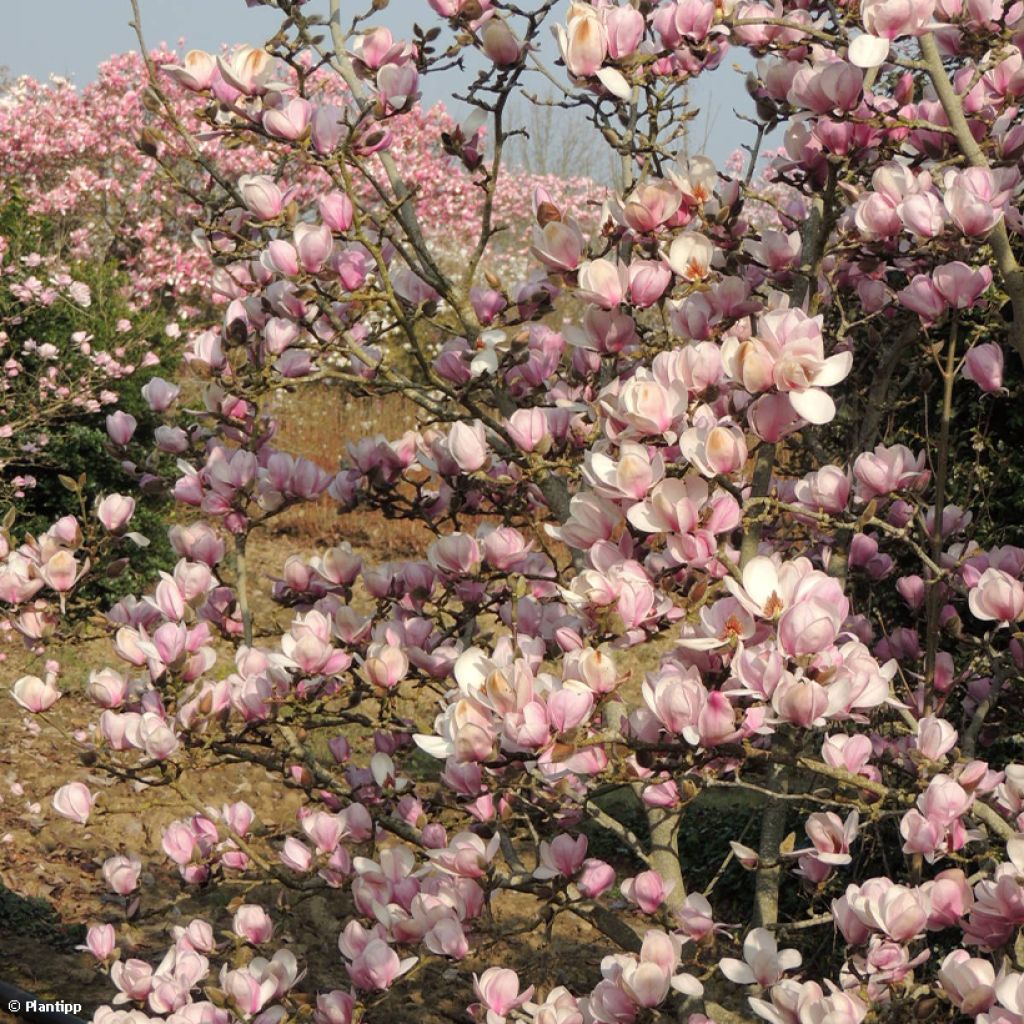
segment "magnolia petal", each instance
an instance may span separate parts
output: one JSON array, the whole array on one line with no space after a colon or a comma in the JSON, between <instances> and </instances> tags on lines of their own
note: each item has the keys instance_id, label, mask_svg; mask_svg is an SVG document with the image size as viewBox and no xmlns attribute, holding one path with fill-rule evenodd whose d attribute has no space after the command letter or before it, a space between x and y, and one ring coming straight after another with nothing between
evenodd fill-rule
<instances>
[{"instance_id":1,"label":"magnolia petal","mask_svg":"<svg viewBox=\"0 0 1024 1024\"><path fill-rule=\"evenodd\" d=\"M682 994L698 998L702 996L704 992L704 987L698 979L691 974L684 973L673 976L670 982L671 987Z\"/></svg>"},{"instance_id":2,"label":"magnolia petal","mask_svg":"<svg viewBox=\"0 0 1024 1024\"><path fill-rule=\"evenodd\" d=\"M842 352L825 359L821 367L814 377L814 383L820 387L830 386L839 383L847 377L852 367L853 361L852 352Z\"/></svg>"},{"instance_id":3,"label":"magnolia petal","mask_svg":"<svg viewBox=\"0 0 1024 1024\"><path fill-rule=\"evenodd\" d=\"M685 637L677 640L677 645L687 649L703 651L712 650L724 646L728 641L715 637Z\"/></svg>"},{"instance_id":4,"label":"magnolia petal","mask_svg":"<svg viewBox=\"0 0 1024 1024\"><path fill-rule=\"evenodd\" d=\"M440 737L420 734L416 734L413 738L417 746L425 752L430 755L437 758L448 758L453 752L453 745L449 742Z\"/></svg>"},{"instance_id":5,"label":"magnolia petal","mask_svg":"<svg viewBox=\"0 0 1024 1024\"><path fill-rule=\"evenodd\" d=\"M476 377L486 374L495 374L498 368L499 360L498 354L493 347L487 347L479 352L471 361L470 366L470 370L471 376Z\"/></svg>"},{"instance_id":6,"label":"magnolia petal","mask_svg":"<svg viewBox=\"0 0 1024 1024\"><path fill-rule=\"evenodd\" d=\"M631 97L632 91L631 87L623 75L616 69L609 67L603 67L597 72L596 76L602 84L610 93L623 100L627 100Z\"/></svg>"},{"instance_id":7,"label":"magnolia petal","mask_svg":"<svg viewBox=\"0 0 1024 1024\"><path fill-rule=\"evenodd\" d=\"M454 676L462 691L467 694L475 694L478 689L483 686L487 678L493 670L493 665L481 648L474 646L464 651L457 659L454 666Z\"/></svg>"},{"instance_id":8,"label":"magnolia petal","mask_svg":"<svg viewBox=\"0 0 1024 1024\"><path fill-rule=\"evenodd\" d=\"M1009 859L1019 871L1024 871L1024 835L1017 834L1007 842L1007 855Z\"/></svg>"},{"instance_id":9,"label":"magnolia petal","mask_svg":"<svg viewBox=\"0 0 1024 1024\"><path fill-rule=\"evenodd\" d=\"M773 561L766 556L754 556L744 568L742 575L743 588L757 606L759 612L766 606L773 594L777 594L780 589L777 569Z\"/></svg>"},{"instance_id":10,"label":"magnolia petal","mask_svg":"<svg viewBox=\"0 0 1024 1024\"><path fill-rule=\"evenodd\" d=\"M810 855L813 859L821 863L836 866L842 866L848 864L852 861L852 857L848 854L823 852L811 852ZM808 854L808 850L802 850L800 854ZM792 965L797 967L797 964Z\"/></svg>"},{"instance_id":11,"label":"magnolia petal","mask_svg":"<svg viewBox=\"0 0 1024 1024\"><path fill-rule=\"evenodd\" d=\"M836 414L836 408L833 401L826 392L816 388L812 388L799 392L789 392L788 397L793 408L799 416L813 424L824 424L830 422Z\"/></svg>"},{"instance_id":12,"label":"magnolia petal","mask_svg":"<svg viewBox=\"0 0 1024 1024\"><path fill-rule=\"evenodd\" d=\"M723 974L731 981L737 984L754 984L757 980L749 965L742 961L732 958L723 958L719 963L719 967Z\"/></svg>"},{"instance_id":13,"label":"magnolia petal","mask_svg":"<svg viewBox=\"0 0 1024 1024\"><path fill-rule=\"evenodd\" d=\"M798 950L794 949L784 949L778 953L778 966L781 971L785 971L792 970L800 966L802 962L802 956Z\"/></svg>"},{"instance_id":14,"label":"magnolia petal","mask_svg":"<svg viewBox=\"0 0 1024 1024\"><path fill-rule=\"evenodd\" d=\"M888 40L866 34L862 34L852 41L848 50L848 59L853 65L863 69L878 67L884 63L889 54L890 44Z\"/></svg>"},{"instance_id":15,"label":"magnolia petal","mask_svg":"<svg viewBox=\"0 0 1024 1024\"><path fill-rule=\"evenodd\" d=\"M626 512L626 519L636 528L647 533L655 533L660 532L664 529L660 522L660 517L656 518L653 511L647 503L636 503Z\"/></svg>"}]
</instances>

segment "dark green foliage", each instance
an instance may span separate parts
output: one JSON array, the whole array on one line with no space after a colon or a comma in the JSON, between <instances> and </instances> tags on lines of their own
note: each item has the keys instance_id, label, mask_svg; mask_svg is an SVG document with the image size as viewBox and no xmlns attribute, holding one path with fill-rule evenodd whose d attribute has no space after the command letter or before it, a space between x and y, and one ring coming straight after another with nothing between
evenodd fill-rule
<instances>
[{"instance_id":1,"label":"dark green foliage","mask_svg":"<svg viewBox=\"0 0 1024 1024\"><path fill-rule=\"evenodd\" d=\"M176 352L162 330L172 315L160 307L133 309L130 278L113 262L78 261L64 257L65 241L48 219L28 214L25 203L15 196L0 206L0 236L8 242L3 266L18 268L16 273L0 276L0 326L8 334L2 357L20 361L24 371L0 401L3 422L25 424L0 449L0 516L15 508L14 537L44 531L56 518L69 513L81 517L83 502L90 515L96 498L114 492L135 496L138 505L130 528L150 538L150 548L132 550L132 569L111 580L98 565L83 596L110 597L130 592L172 560L166 537L167 498L145 496L110 447L105 426L106 415L118 407L138 419L138 437L148 442L158 421L139 391L152 376L175 377ZM92 413L69 405L49 407L39 399L38 376L54 366L61 382L72 385L91 369L89 361L71 335L86 331L94 352L125 352L120 361L137 366L148 350L158 355L159 363L118 379L102 379L96 388L115 392L118 400ZM10 287L31 273L47 284L56 269L89 286L92 301L87 308L69 299L66 292L49 304L22 301ZM59 356L46 361L24 350L26 341L56 346ZM84 474L85 484L81 498L60 483L59 475L77 478ZM20 261L33 252L48 262L37 268L27 267ZM22 476L35 478L35 487L19 488L12 483ZM49 442L33 451L22 450L44 433ZM131 321L131 330L118 330L120 321Z\"/></svg>"},{"instance_id":2,"label":"dark green foliage","mask_svg":"<svg viewBox=\"0 0 1024 1024\"><path fill-rule=\"evenodd\" d=\"M32 897L23 897L0 885L0 932L29 936L43 940L60 950L71 951L85 939L86 928L84 924L65 925L51 905L43 899Z\"/></svg>"}]
</instances>

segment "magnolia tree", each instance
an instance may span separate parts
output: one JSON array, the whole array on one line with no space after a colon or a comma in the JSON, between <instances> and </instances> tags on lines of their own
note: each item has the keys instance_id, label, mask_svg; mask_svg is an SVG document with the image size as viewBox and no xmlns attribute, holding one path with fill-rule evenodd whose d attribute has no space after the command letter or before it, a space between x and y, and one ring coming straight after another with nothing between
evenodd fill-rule
<instances>
[{"instance_id":1,"label":"magnolia tree","mask_svg":"<svg viewBox=\"0 0 1024 1024\"><path fill-rule=\"evenodd\" d=\"M1020 719L1024 549L1002 544L1015 515L971 517L976 480L957 463L976 440L978 408L1008 406L1002 364L1024 358L1024 275L1018 262L1022 7L978 0L864 0L863 4L662 2L584 3L430 0L402 40L364 16L282 0L283 27L266 46L149 65L152 131L181 138L204 172L202 238L226 304L220 325L189 337L183 356L204 386L187 409L174 382L153 383L147 398L167 421L149 438L112 416L111 445L145 485L166 479L182 509L170 538L181 560L147 592L108 611L114 654L85 686L99 716L82 749L94 772L173 792L192 813L167 825L160 846L111 856L102 876L131 906L144 862L170 859L188 888L241 881L328 898L339 959L329 976L307 978L268 901L175 926L167 954L153 963L123 952L114 919L92 925L87 942L118 991L96 1021L277 1022L311 1013L318 1024L393 1020L437 963L468 1017L489 1023L610 1024L650 1020L854 1024L865 1020L1024 1021L1024 765L1012 761ZM551 193L537 190L528 271L519 279L494 272L510 100L542 77L587 116L618 157L626 183L587 231ZM2 595L44 668L13 683L14 700L43 718L61 695L61 649L50 642L92 549L130 530L131 500L110 496L92 533L67 519L8 554ZM457 265L442 256L419 214L417 172L397 145L424 75L470 62L483 65L462 92L475 114L441 142L471 182L476 221ZM435 535L420 559L371 565L346 545L286 558L270 595L284 611L259 617L247 540L286 508L315 500L417 521ZM420 411L419 429L357 441L331 471L279 448L269 402L277 389L329 377L343 400L399 394ZM678 161L688 81L722 63L732 47L754 55L750 169L729 177L704 157ZM678 846L686 808L717 788L747 795L754 824L723 816L734 860L754 874L747 907L695 878ZM516 893L516 931L582 917L604 956L592 977L538 985L511 940L493 956L508 893ZM209 809L197 795L198 776L213 763L248 765L301 797L297 820L260 830L244 801ZM264 155L258 168L234 175L209 165L168 95L191 90L202 131ZM52 799L55 813L101 830L114 799L70 770ZM752 185L757 143L775 125L786 129L767 192ZM629 821L603 798L612 790L634 794L640 812ZM540 41L553 27L561 59L547 67ZM337 79L330 103L317 90L324 75ZM300 173L323 187L293 194Z\"/></svg>"}]
</instances>

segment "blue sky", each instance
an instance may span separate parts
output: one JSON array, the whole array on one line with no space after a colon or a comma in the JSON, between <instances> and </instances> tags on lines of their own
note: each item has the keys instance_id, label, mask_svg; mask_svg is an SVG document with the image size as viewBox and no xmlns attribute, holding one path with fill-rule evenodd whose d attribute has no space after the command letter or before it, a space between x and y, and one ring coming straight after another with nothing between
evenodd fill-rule
<instances>
[{"instance_id":1,"label":"blue sky","mask_svg":"<svg viewBox=\"0 0 1024 1024\"><path fill-rule=\"evenodd\" d=\"M45 78L51 73L68 77L80 85L92 80L96 66L109 55L136 47L135 38L130 26L130 0L32 0L6 4L0 41L0 62L13 74ZM266 8L247 8L243 0L140 0L145 34L150 47L162 42L215 51L224 43L260 43L277 29L281 14ZM743 89L742 75L732 69L733 53L728 54L723 67L694 86L691 100L703 110L693 126L692 137L701 142L707 137L706 152L719 163L752 134L748 126L737 121L733 111L752 112L752 104ZM389 8L375 16L375 23L386 23L397 36L408 32L414 19L427 26L435 16L424 0L392 0ZM443 101L457 114L459 105L451 103L451 91L459 86L462 77L457 72L429 76L424 84L424 103ZM349 1L347 7L353 11L365 9L369 3ZM554 54L554 43L546 47L548 57ZM311 7L327 5L320 0L312 0Z\"/></svg>"}]
</instances>

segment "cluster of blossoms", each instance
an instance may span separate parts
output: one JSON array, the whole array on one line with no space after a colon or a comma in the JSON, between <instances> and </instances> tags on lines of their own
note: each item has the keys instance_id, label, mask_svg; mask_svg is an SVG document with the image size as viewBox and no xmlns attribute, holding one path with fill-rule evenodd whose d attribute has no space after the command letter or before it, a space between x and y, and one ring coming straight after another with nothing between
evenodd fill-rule
<instances>
[{"instance_id":1,"label":"cluster of blossoms","mask_svg":"<svg viewBox=\"0 0 1024 1024\"><path fill-rule=\"evenodd\" d=\"M1004 390L1003 339L1024 357L1024 274L1017 262L1019 9L868 1L856 12L818 4L573 3L555 34L575 95L623 158L629 177L589 224L549 187L533 190L530 267L504 281L485 260L498 224L505 102L528 78L543 17L493 2L430 0L455 34L445 56L370 26L348 37L334 18L329 43L298 3L274 44L164 64L153 80L198 94L197 117L263 161L214 173L201 244L224 315L183 348L200 395L187 410L175 383L154 379L144 397L165 420L149 439L124 412L107 421L112 446L143 488L164 480L191 515L170 534L180 561L143 595L118 602L106 615L119 667L94 672L86 694L102 711L83 742L93 767L188 794L189 775L213 756L266 772L302 798L295 819L261 832L244 802L168 822L160 845L187 887L240 876L303 892L344 890L347 911L338 921L339 978L317 994L316 1024L348 1024L390 1011L423 962L440 959L465 982L461 1009L486 1024L632 1024L654 1010L697 1024L759 1018L775 1024L861 1024L871 1009L910 1020L924 999L984 1024L1021 1020L1021 977L1001 961L1022 927L1024 773L990 725L1020 726L1010 694L1024 671L1024 550L977 529L964 480L952 471L954 394L990 403ZM113 927L94 926L88 942L119 991L102 1024L279 1022L299 1007L300 966L287 948L246 960L239 946L270 944L275 922L249 903L234 913L234 948L217 947L210 924L192 922L159 965L118 957ZM489 62L467 96L490 120L447 129L443 145L469 180L478 219L468 255L454 268L416 216L422 190L408 179L402 132L427 130L414 107L420 77L466 47ZM744 177L721 174L706 157L665 157L690 78L719 64L732 44L760 59L750 84L761 127L788 120L784 149L771 159L773 217L760 218ZM433 535L420 557L374 564L347 544L284 560L270 594L287 612L255 630L248 537L290 506L313 501L418 522ZM283 451L269 399L276 389L326 378L354 397L400 394L422 413L414 430L350 441L338 467ZM612 948L586 984L542 989L510 966L480 963L480 942L507 891L532 897L538 924L577 914ZM763 800L756 850L735 837L726 859L755 873L753 907L731 926L713 885L700 894L678 852L689 803L718 787ZM9 555L3 599L41 654L79 578L77 523L67 521ZM101 823L109 795L70 780L53 796L56 814ZM940 392L937 434L908 413L904 361ZM59 662L14 686L26 710L44 713L59 695ZM596 801L605 788L633 791L647 828L640 838ZM103 877L120 897L135 898L141 852L108 859ZM591 852L591 829L611 831L636 865L627 869ZM122 536L131 500L115 496L96 512L110 535ZM834 926L842 944L787 937ZM636 658L657 643L641 679ZM344 85L318 86L328 68Z\"/></svg>"}]
</instances>

